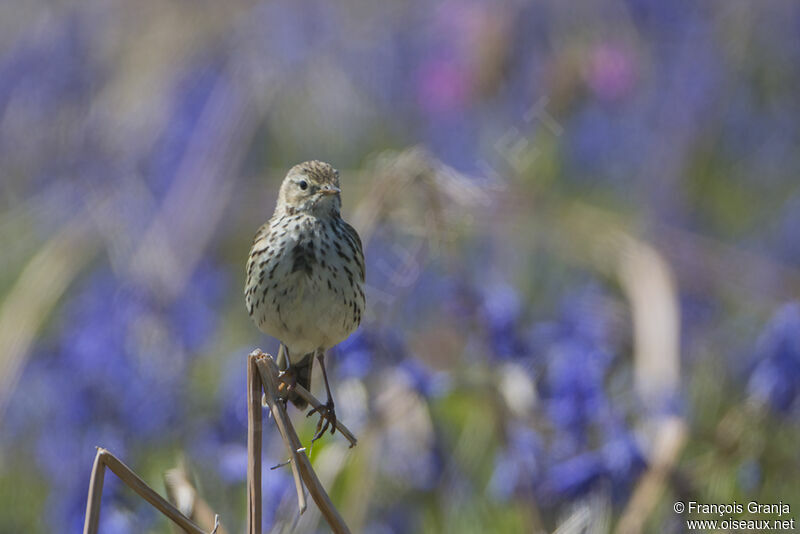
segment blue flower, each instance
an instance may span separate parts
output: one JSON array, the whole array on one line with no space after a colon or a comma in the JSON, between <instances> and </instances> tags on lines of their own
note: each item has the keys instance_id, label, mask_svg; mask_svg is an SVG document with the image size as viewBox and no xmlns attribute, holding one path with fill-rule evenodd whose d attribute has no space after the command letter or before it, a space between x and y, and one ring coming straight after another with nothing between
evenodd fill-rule
<instances>
[{"instance_id":1,"label":"blue flower","mask_svg":"<svg viewBox=\"0 0 800 534\"><path fill-rule=\"evenodd\" d=\"M395 368L399 375L411 388L424 397L428 398L441 396L449 387L449 378L446 373L434 371L417 358L409 357L400 362Z\"/></svg>"},{"instance_id":2,"label":"blue flower","mask_svg":"<svg viewBox=\"0 0 800 534\"><path fill-rule=\"evenodd\" d=\"M218 464L217 468L223 480L227 482L240 482L245 481L247 477L248 455L247 446L240 443L227 443L216 448L214 456L218 458Z\"/></svg>"},{"instance_id":3,"label":"blue flower","mask_svg":"<svg viewBox=\"0 0 800 534\"><path fill-rule=\"evenodd\" d=\"M79 286L64 305L62 319L56 323L52 339L41 343L22 376L22 381L11 399L8 412L17 432L33 433L35 458L38 467L54 488L49 501L51 523L62 525L83 514L80 503L84 502L95 445L106 447L120 457L135 457L146 443L150 445L176 439L180 428L176 423L185 416L183 397L189 349L198 349L203 339L213 334L214 322L194 319L187 315L184 299L188 298L195 307L212 306L219 295L204 297L209 286L200 275L190 281L185 294L170 303L163 303L146 290L127 283L101 266ZM36 410L29 410L27 396L32 390L41 392ZM174 327L176 317L190 318L182 322L184 328ZM114 489L113 477L107 477L109 488ZM195 334L194 329L202 329L202 337Z\"/></svg>"},{"instance_id":4,"label":"blue flower","mask_svg":"<svg viewBox=\"0 0 800 534\"><path fill-rule=\"evenodd\" d=\"M539 386L540 406L552 430L543 450L543 462L549 469L537 476L537 492L545 499L553 503L577 497L604 483L610 486L613 495L618 498L625 495L642 470L645 462L639 447L625 423L625 412L608 396L607 383L616 352L610 331L610 319L607 298L592 284L581 291L569 295L564 299L559 320L535 325L530 338L533 352L542 357L534 363L541 368Z\"/></svg>"},{"instance_id":5,"label":"blue flower","mask_svg":"<svg viewBox=\"0 0 800 534\"><path fill-rule=\"evenodd\" d=\"M172 303L169 310L172 328L182 343L185 349L191 352L198 351L211 339L212 334L216 331L219 315L216 304L220 302L228 286L226 278L223 272L207 263L203 263L197 267L188 284L187 289L181 297Z\"/></svg>"},{"instance_id":6,"label":"blue flower","mask_svg":"<svg viewBox=\"0 0 800 534\"><path fill-rule=\"evenodd\" d=\"M197 130L198 123L215 88L221 79L222 67L215 61L200 61L179 80L174 89L174 98L171 114L152 151L146 154L142 166L150 183L158 195L162 196L170 186L184 159L189 144L195 135L201 134L206 130Z\"/></svg>"},{"instance_id":7,"label":"blue flower","mask_svg":"<svg viewBox=\"0 0 800 534\"><path fill-rule=\"evenodd\" d=\"M541 495L548 501L554 501L565 498L570 499L583 495L590 489L594 483L600 479L605 472L602 456L595 452L587 452L572 457L564 461L551 466L540 488Z\"/></svg>"},{"instance_id":8,"label":"blue flower","mask_svg":"<svg viewBox=\"0 0 800 534\"><path fill-rule=\"evenodd\" d=\"M489 483L489 492L500 500L506 500L516 495L520 495L533 491L535 481L541 478L543 461L545 456L545 448L539 435L533 430L522 425L518 421L514 421L508 428L508 440L506 446L496 454L494 470Z\"/></svg>"},{"instance_id":9,"label":"blue flower","mask_svg":"<svg viewBox=\"0 0 800 534\"><path fill-rule=\"evenodd\" d=\"M364 378L371 370L376 349L375 341L371 333L366 326L361 326L357 331L352 334L344 341L335 347L336 361L336 372L340 379L351 377L360 378Z\"/></svg>"},{"instance_id":10,"label":"blue flower","mask_svg":"<svg viewBox=\"0 0 800 534\"><path fill-rule=\"evenodd\" d=\"M500 358L508 358L524 356L528 353L528 347L521 333L522 305L517 291L509 285L501 284L489 287L485 293L481 310L483 322L486 326L488 333L490 346L492 347L494 355Z\"/></svg>"},{"instance_id":11,"label":"blue flower","mask_svg":"<svg viewBox=\"0 0 800 534\"><path fill-rule=\"evenodd\" d=\"M794 302L785 305L776 312L759 337L754 357L756 361L747 386L748 393L754 398L766 403L779 413L787 413L795 408L800 390L800 303Z\"/></svg>"},{"instance_id":12,"label":"blue flower","mask_svg":"<svg viewBox=\"0 0 800 534\"><path fill-rule=\"evenodd\" d=\"M616 430L612 429L606 436L607 440L600 451L607 478L611 481L612 493L618 502L624 502L638 477L646 468L647 463L640 446L627 429L621 427Z\"/></svg>"}]
</instances>

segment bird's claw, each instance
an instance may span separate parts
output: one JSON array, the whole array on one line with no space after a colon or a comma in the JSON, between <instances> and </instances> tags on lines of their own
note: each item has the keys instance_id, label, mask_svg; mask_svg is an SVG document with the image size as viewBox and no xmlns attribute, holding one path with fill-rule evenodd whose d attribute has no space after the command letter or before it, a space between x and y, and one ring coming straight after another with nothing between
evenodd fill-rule
<instances>
[{"instance_id":1,"label":"bird's claw","mask_svg":"<svg viewBox=\"0 0 800 534\"><path fill-rule=\"evenodd\" d=\"M313 413L319 413L320 417L316 429L314 437L312 439L312 443L322 437L329 428L332 436L335 432L336 428L336 416L333 401L329 399L325 405L320 405L311 409L307 414L306 417L310 417Z\"/></svg>"}]
</instances>

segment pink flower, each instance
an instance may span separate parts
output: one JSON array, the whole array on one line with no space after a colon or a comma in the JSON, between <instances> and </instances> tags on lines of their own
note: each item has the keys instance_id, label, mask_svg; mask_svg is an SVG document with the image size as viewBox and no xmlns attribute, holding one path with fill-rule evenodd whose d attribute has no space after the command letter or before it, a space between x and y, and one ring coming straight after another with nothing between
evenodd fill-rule
<instances>
[{"instance_id":1,"label":"pink flower","mask_svg":"<svg viewBox=\"0 0 800 534\"><path fill-rule=\"evenodd\" d=\"M598 46L590 53L585 71L586 82L597 97L603 100L617 100L627 95L634 85L636 77L634 59L629 51L621 47L611 44L605 43Z\"/></svg>"},{"instance_id":2,"label":"pink flower","mask_svg":"<svg viewBox=\"0 0 800 534\"><path fill-rule=\"evenodd\" d=\"M443 58L431 58L423 63L417 74L418 95L420 106L426 111L433 113L446 113L461 109L466 104L469 93L468 72L454 61Z\"/></svg>"}]
</instances>

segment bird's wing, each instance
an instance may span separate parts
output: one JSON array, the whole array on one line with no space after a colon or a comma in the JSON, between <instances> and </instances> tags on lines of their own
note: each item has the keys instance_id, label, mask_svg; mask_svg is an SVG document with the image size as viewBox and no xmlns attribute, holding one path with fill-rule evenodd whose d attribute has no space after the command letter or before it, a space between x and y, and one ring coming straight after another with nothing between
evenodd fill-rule
<instances>
[{"instance_id":1,"label":"bird's wing","mask_svg":"<svg viewBox=\"0 0 800 534\"><path fill-rule=\"evenodd\" d=\"M357 256L362 284L365 280L365 263L362 242L357 232L350 224L342 220L343 224L344 230L349 239L353 242Z\"/></svg>"}]
</instances>

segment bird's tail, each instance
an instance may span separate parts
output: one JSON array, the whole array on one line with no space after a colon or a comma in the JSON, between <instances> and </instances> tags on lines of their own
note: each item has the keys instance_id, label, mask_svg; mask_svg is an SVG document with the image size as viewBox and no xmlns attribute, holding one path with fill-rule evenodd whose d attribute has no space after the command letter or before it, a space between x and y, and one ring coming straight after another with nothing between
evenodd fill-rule
<instances>
[{"instance_id":1,"label":"bird's tail","mask_svg":"<svg viewBox=\"0 0 800 534\"><path fill-rule=\"evenodd\" d=\"M295 370L297 384L303 386L306 390L310 391L310 384L314 359L314 353L308 353L300 361L292 366ZM288 398L297 408L302 410L307 407L307 402L301 396L294 392L290 392Z\"/></svg>"},{"instance_id":2,"label":"bird's tail","mask_svg":"<svg viewBox=\"0 0 800 534\"><path fill-rule=\"evenodd\" d=\"M291 363L287 361L285 348L280 351L276 362L279 369L288 370L294 372L297 384L302 386L309 391L314 359L314 353L308 353L296 363ZM299 395L289 390L287 399L291 402L299 409L303 409L307 406L307 402Z\"/></svg>"}]
</instances>

